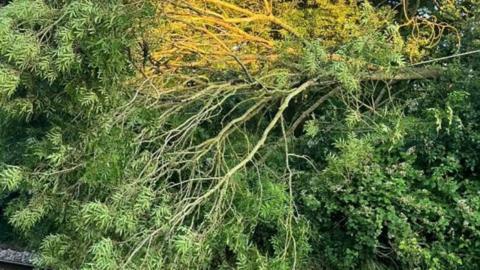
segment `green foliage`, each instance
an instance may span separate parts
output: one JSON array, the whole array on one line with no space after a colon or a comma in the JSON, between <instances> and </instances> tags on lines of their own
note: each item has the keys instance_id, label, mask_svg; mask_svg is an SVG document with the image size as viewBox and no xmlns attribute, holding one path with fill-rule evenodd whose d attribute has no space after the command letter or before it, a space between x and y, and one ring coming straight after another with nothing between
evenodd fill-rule
<instances>
[{"instance_id":1,"label":"green foliage","mask_svg":"<svg viewBox=\"0 0 480 270\"><path fill-rule=\"evenodd\" d=\"M11 192L16 190L20 185L23 178L22 176L22 172L20 168L12 166L8 166L5 168L3 168L0 174L0 185L4 191L6 191Z\"/></svg>"},{"instance_id":2,"label":"green foliage","mask_svg":"<svg viewBox=\"0 0 480 270\"><path fill-rule=\"evenodd\" d=\"M307 172L298 178L299 196L302 211L310 219L312 228L318 228L311 241L317 249L315 254L326 262L329 267L336 269L350 269L354 266L371 270L371 263L386 269L474 269L478 267L477 256L479 226L478 219L480 215L477 197L479 187L476 172L478 168L478 132L477 121L479 104L477 99L472 97L477 95L478 81L475 76L461 79L455 77L471 67L452 66L452 70L448 72L449 76L440 81L416 86L414 92L401 98L392 109L372 115L368 113L359 113L359 120L352 123L347 117L345 125L349 131L340 133L333 148L326 157L327 163L321 173ZM323 136L336 137L335 133L317 130L313 121L306 124L306 139L311 140ZM308 152L320 151L325 145L310 145ZM449 85L448 90L440 86ZM321 127L328 128L324 122Z\"/></svg>"},{"instance_id":3,"label":"green foliage","mask_svg":"<svg viewBox=\"0 0 480 270\"><path fill-rule=\"evenodd\" d=\"M229 81L237 73L215 74L208 78L193 77L179 92L160 92L149 78L139 85L135 80L131 53L151 15L152 6L146 1L55 1L17 0L0 9L0 207L2 211L1 234L26 239L39 256L35 263L41 267L58 269L479 269L480 207L478 173L480 166L480 136L479 55L446 61L443 77L432 80L393 80L405 64L403 39L391 9L375 8L367 3L361 9L333 10L333 3L317 12L335 12L335 22L354 12L358 20L355 35L340 43L336 40L308 40L285 42L285 46L298 48L299 55L285 54L275 68L258 75L255 82ZM456 24L465 36L466 50L475 47L479 38L477 17L468 15ZM449 33L432 57L448 55L455 46ZM393 79L387 82L370 79L373 71ZM439 16L454 16L456 12L441 10ZM307 1L307 11L314 5L325 1ZM317 31L305 25L304 32Z\"/></svg>"}]
</instances>

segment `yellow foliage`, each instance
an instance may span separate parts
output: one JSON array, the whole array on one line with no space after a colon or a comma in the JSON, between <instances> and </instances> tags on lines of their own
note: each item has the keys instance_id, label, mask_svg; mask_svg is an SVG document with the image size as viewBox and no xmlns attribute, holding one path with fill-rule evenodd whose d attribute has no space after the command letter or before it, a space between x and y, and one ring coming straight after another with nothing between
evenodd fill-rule
<instances>
[{"instance_id":1,"label":"yellow foliage","mask_svg":"<svg viewBox=\"0 0 480 270\"><path fill-rule=\"evenodd\" d=\"M300 9L290 4L283 4L280 16L297 29L305 37L321 39L326 47L335 46L340 42L344 42L359 35L360 33L359 21L361 16L359 7L356 1L342 1L320 0L309 0L304 8Z\"/></svg>"},{"instance_id":2,"label":"yellow foliage","mask_svg":"<svg viewBox=\"0 0 480 270\"><path fill-rule=\"evenodd\" d=\"M324 40L325 47L332 47L361 34L358 24L360 14L358 4L354 1L333 1L323 0L309 1L304 8L301 1L259 0L185 0L175 1L161 1L158 5L162 14L159 18L159 25L148 35L148 41L156 49L152 55L156 63L164 66L156 68L165 71L174 71L180 68L212 68L216 69L248 67L249 70L258 70L262 64L274 61L277 57L276 45L289 37L299 40L312 38Z\"/></svg>"},{"instance_id":3,"label":"yellow foliage","mask_svg":"<svg viewBox=\"0 0 480 270\"><path fill-rule=\"evenodd\" d=\"M388 8L379 9L371 7L368 2L359 3L353 0L306 0L291 0L158 0L159 15L155 27L145 38L152 52L149 59L152 64L143 72L147 76L160 73L177 74L179 70L190 69L200 72L204 70L247 70L254 72L275 62L280 53L296 54L300 52L297 47L287 48L278 45L289 39L300 43L306 40L319 40L327 50L333 51L338 47L370 32L381 31L403 27L412 29L412 33L406 43L398 33L391 33L391 40L399 50L403 50L413 61L422 57L425 53L425 47L438 41L439 37L447 26L421 18L406 18L406 22L401 26L393 27L395 13Z\"/></svg>"}]
</instances>

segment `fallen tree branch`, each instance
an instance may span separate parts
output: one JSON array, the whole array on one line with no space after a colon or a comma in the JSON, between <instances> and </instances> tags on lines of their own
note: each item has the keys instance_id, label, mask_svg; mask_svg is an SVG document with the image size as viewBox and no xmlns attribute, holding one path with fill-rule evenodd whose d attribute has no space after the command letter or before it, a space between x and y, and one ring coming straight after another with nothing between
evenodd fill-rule
<instances>
[{"instance_id":1,"label":"fallen tree branch","mask_svg":"<svg viewBox=\"0 0 480 270\"><path fill-rule=\"evenodd\" d=\"M293 98L317 83L317 79L311 79L300 86L286 96L274 117L264 131L261 137L253 148L242 161L241 161L224 175L218 183L201 196L196 198L193 202L189 203L180 209L183 209L172 218L172 228L181 223L185 217L192 213L196 207L197 207L208 198L226 185L231 178L241 169L251 161L265 143L270 133L277 124Z\"/></svg>"},{"instance_id":2,"label":"fallen tree branch","mask_svg":"<svg viewBox=\"0 0 480 270\"><path fill-rule=\"evenodd\" d=\"M402 68L392 73L385 72L379 71L377 72L365 73L362 75L360 80L365 81L388 81L411 80L428 79L440 77L444 71L442 68L436 67L426 67L424 68Z\"/></svg>"}]
</instances>

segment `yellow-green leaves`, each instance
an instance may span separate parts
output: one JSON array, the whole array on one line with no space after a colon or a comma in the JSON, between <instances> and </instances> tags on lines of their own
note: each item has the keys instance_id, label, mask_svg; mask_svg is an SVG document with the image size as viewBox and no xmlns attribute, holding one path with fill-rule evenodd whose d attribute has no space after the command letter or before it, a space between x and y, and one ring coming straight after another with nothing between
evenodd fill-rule
<instances>
[{"instance_id":1,"label":"yellow-green leaves","mask_svg":"<svg viewBox=\"0 0 480 270\"><path fill-rule=\"evenodd\" d=\"M19 186L24 178L24 174L21 168L20 167L12 166L7 166L3 168L1 166L0 169L0 190L7 191L12 192L10 191L15 191Z\"/></svg>"},{"instance_id":2,"label":"yellow-green leaves","mask_svg":"<svg viewBox=\"0 0 480 270\"><path fill-rule=\"evenodd\" d=\"M117 257L118 255L112 240L108 238L104 238L91 247L90 253L93 257L93 261L80 269L85 270L116 270L121 268L117 261Z\"/></svg>"},{"instance_id":3,"label":"yellow-green leaves","mask_svg":"<svg viewBox=\"0 0 480 270\"><path fill-rule=\"evenodd\" d=\"M112 214L108 206L99 202L91 202L84 205L80 213L80 219L86 226L99 228L104 231L108 230L112 225L114 221Z\"/></svg>"},{"instance_id":4,"label":"yellow-green leaves","mask_svg":"<svg viewBox=\"0 0 480 270\"><path fill-rule=\"evenodd\" d=\"M302 53L301 57L301 61L302 69L306 71L309 76L314 76L318 75L323 71L325 72L327 62L328 58L328 54L324 48L319 41L313 41L315 42L308 43L305 47Z\"/></svg>"},{"instance_id":5,"label":"yellow-green leaves","mask_svg":"<svg viewBox=\"0 0 480 270\"><path fill-rule=\"evenodd\" d=\"M20 82L20 77L18 73L4 65L0 65L0 98L10 98L15 92Z\"/></svg>"}]
</instances>

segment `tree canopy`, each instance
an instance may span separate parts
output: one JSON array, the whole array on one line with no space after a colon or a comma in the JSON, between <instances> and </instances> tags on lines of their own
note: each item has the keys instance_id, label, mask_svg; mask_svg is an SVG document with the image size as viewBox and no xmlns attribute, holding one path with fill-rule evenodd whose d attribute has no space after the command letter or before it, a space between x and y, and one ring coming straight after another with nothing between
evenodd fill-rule
<instances>
[{"instance_id":1,"label":"tree canopy","mask_svg":"<svg viewBox=\"0 0 480 270\"><path fill-rule=\"evenodd\" d=\"M20 243L38 254L35 265L48 269L478 269L480 265L480 125L480 79L480 0L395 1L263 0L15 0L0 5L0 241Z\"/></svg>"}]
</instances>

